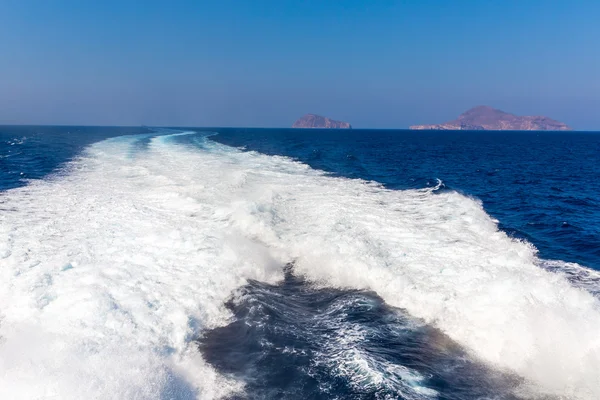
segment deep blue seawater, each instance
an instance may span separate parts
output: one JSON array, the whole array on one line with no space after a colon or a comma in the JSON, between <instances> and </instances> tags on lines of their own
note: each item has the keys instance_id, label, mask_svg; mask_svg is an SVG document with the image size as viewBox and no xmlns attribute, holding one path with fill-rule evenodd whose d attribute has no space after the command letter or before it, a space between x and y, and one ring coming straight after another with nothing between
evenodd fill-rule
<instances>
[{"instance_id":1,"label":"deep blue seawater","mask_svg":"<svg viewBox=\"0 0 600 400\"><path fill-rule=\"evenodd\" d=\"M377 292L360 289L316 286L294 271L294 261L284 267L284 280L276 284L249 279L224 306L232 315L230 322L217 328L205 330L194 340L206 361L218 372L244 382L245 390L231 398L266 399L394 399L506 399L521 398L511 390L523 382L524 378L510 371L493 369L433 325L425 323L405 310L389 306ZM436 193L455 191L480 200L487 213L497 220L499 228L516 239L528 241L538 249L540 258L578 264L600 271L600 134L580 132L451 132L443 131L239 129L229 128L194 129L186 128L179 131L195 130L204 139L250 152L291 158L333 176L377 182L391 190L434 188ZM153 135L166 135L176 131L135 128L75 127L7 127L0 127L0 212L11 212L2 208L2 195L37 180L49 179L56 174L70 174L63 167L80 156L92 143L125 135L140 135L132 150L132 158L147 152ZM173 138L177 143L203 152L207 143L198 140L198 135L185 135ZM190 398L192 391L181 391L163 398ZM217 134L205 139L208 132Z\"/></svg>"}]
</instances>

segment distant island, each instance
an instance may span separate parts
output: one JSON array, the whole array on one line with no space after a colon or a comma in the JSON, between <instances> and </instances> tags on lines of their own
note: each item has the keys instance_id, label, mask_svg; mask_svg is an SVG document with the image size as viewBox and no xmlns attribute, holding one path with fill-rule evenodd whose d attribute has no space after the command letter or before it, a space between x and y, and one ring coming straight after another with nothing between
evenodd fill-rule
<instances>
[{"instance_id":1,"label":"distant island","mask_svg":"<svg viewBox=\"0 0 600 400\"><path fill-rule=\"evenodd\" d=\"M293 123L292 128L321 128L344 129L352 129L351 123L346 122L333 120L325 117L313 114L307 114L302 117Z\"/></svg>"},{"instance_id":2,"label":"distant island","mask_svg":"<svg viewBox=\"0 0 600 400\"><path fill-rule=\"evenodd\" d=\"M549 130L556 131L573 130L569 126L563 123L544 116L518 116L487 106L477 106L463 113L455 120L440 124L422 125L416 125L410 126L410 129L417 130Z\"/></svg>"}]
</instances>

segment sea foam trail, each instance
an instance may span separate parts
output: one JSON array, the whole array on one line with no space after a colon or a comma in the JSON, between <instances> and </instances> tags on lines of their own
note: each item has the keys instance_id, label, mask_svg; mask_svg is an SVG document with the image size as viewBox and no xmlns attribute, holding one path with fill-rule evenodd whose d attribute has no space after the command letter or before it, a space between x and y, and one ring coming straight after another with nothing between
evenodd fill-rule
<instances>
[{"instance_id":1,"label":"sea foam trail","mask_svg":"<svg viewBox=\"0 0 600 400\"><path fill-rule=\"evenodd\" d=\"M222 302L248 278L271 282L281 278L281 266L294 259L296 272L324 285L373 289L389 303L435 325L487 363L517 373L529 382L520 393L547 393L583 399L600 398L600 304L589 292L571 285L563 276L540 269L534 247L507 237L476 201L455 192L432 193L432 189L391 191L369 182L330 177L286 158L243 152L198 137L197 148L178 144L176 137L153 137L144 149L134 152L136 137L124 137L97 143L67 169L69 173L1 194L0 226L0 398L56 398L215 398L240 389L239 383L221 377L202 361L191 344L203 329L223 324L229 316Z\"/></svg>"},{"instance_id":2,"label":"sea foam trail","mask_svg":"<svg viewBox=\"0 0 600 400\"><path fill-rule=\"evenodd\" d=\"M229 202L227 186L207 188L197 176L181 176L166 149L151 143L148 152L133 152L141 138L122 137L92 146L84 157L69 166L69 173L2 194L0 203L0 398L22 399L43 398L80 399L216 398L240 388L237 383L225 380L205 364L191 343L201 329L222 324L227 317L222 304L235 288L245 283L247 277L270 281L281 276L278 267L270 271L271 259L257 245L241 237L234 237L228 225Z\"/></svg>"}]
</instances>

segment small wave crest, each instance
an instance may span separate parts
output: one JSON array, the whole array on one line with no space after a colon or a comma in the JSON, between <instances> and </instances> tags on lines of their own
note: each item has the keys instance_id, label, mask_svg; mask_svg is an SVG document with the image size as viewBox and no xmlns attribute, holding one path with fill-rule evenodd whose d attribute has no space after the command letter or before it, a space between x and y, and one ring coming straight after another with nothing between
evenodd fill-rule
<instances>
[{"instance_id":1,"label":"small wave crest","mask_svg":"<svg viewBox=\"0 0 600 400\"><path fill-rule=\"evenodd\" d=\"M565 277L573 286L580 288L590 293L600 300L600 272L582 266L576 263L571 263L558 260L540 260L540 266L547 270Z\"/></svg>"}]
</instances>

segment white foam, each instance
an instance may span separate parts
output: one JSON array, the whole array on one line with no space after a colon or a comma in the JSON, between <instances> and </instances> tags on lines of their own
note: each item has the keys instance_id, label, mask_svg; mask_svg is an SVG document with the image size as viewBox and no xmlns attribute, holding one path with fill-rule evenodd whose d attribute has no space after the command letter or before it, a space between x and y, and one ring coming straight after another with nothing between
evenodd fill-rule
<instances>
[{"instance_id":1,"label":"white foam","mask_svg":"<svg viewBox=\"0 0 600 400\"><path fill-rule=\"evenodd\" d=\"M368 328L358 322L351 322L346 320L345 315L339 315L339 311L350 306L368 306L362 298L352 298L351 299L337 302L328 307L323 313L322 321L327 327L330 334L326 335L322 341L323 350L316 354L313 361L317 365L321 365L328 369L333 376L343 377L358 393L388 393L388 397L393 393L394 398L400 398L410 400L421 400L437 398L438 392L426 386L426 377L415 370L402 365L394 364L375 354L366 351L364 345L369 335ZM332 312L339 316L333 316Z\"/></svg>"},{"instance_id":2,"label":"white foam","mask_svg":"<svg viewBox=\"0 0 600 400\"><path fill-rule=\"evenodd\" d=\"M584 267L576 263L561 261L563 260L539 260L540 267L563 276L573 285L583 289L600 299L600 272L589 268Z\"/></svg>"},{"instance_id":3,"label":"white foam","mask_svg":"<svg viewBox=\"0 0 600 400\"><path fill-rule=\"evenodd\" d=\"M134 138L115 138L91 146L85 156L71 165L69 174L6 192L0 200L0 321L0 397L119 398L193 397L212 398L240 389L239 383L219 376L200 360L191 343L202 329L224 323L229 316L222 304L226 297L247 278L271 281L281 278L280 266L295 259L297 271L322 284L373 289L393 306L400 307L438 327L483 360L499 368L514 371L528 380L525 390L584 399L600 398L600 302L587 292L571 285L563 276L539 269L534 247L508 238L475 200L453 192L434 194L429 190L390 191L369 182L328 177L297 162L238 150L208 142L203 150L187 148L168 138L153 138L147 150L129 157Z\"/></svg>"}]
</instances>

